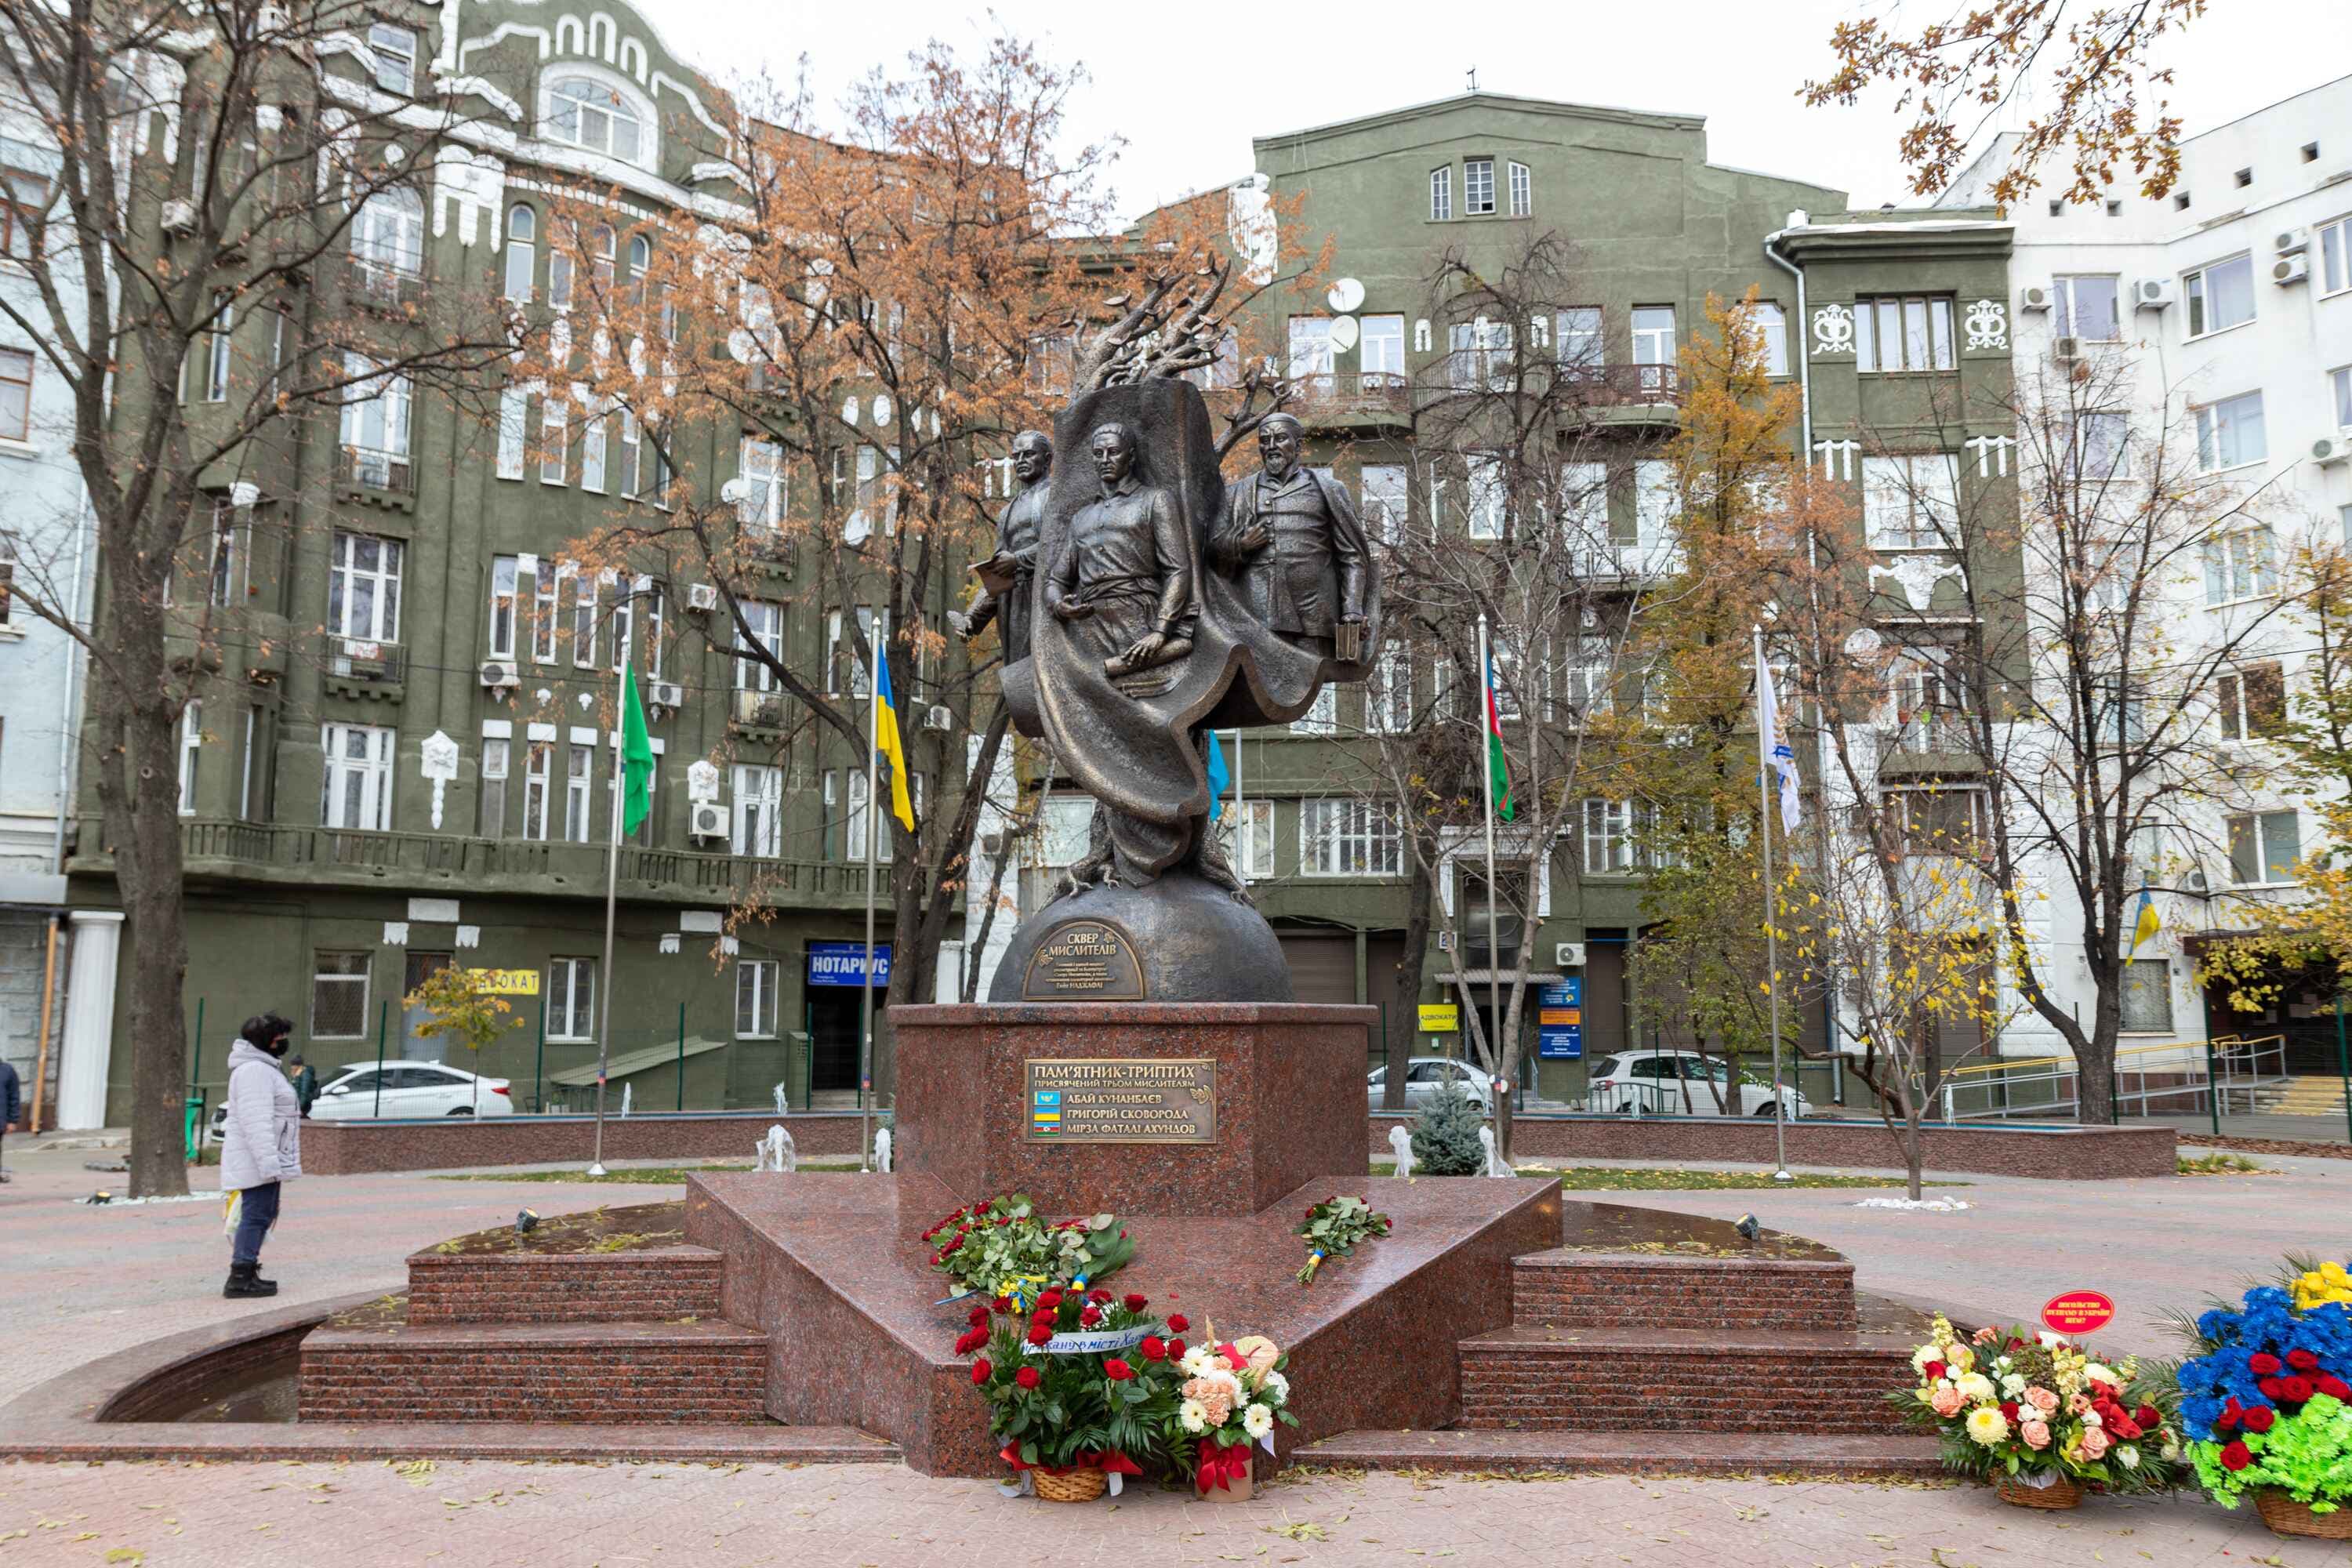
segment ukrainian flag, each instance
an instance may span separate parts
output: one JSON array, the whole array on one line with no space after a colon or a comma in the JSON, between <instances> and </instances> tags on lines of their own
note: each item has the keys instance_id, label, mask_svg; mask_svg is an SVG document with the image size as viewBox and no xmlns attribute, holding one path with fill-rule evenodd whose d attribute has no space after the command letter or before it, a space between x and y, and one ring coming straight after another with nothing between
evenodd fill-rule
<instances>
[{"instance_id":1,"label":"ukrainian flag","mask_svg":"<svg viewBox=\"0 0 2352 1568\"><path fill-rule=\"evenodd\" d=\"M2158 931L2160 920L2149 891L2144 887L2141 890L2134 933L2127 957L2141 944Z\"/></svg>"},{"instance_id":2,"label":"ukrainian flag","mask_svg":"<svg viewBox=\"0 0 2352 1568\"><path fill-rule=\"evenodd\" d=\"M876 665L874 693L874 744L878 756L890 765L891 813L909 834L916 830L908 793L908 774L885 649L877 645L873 650Z\"/></svg>"}]
</instances>

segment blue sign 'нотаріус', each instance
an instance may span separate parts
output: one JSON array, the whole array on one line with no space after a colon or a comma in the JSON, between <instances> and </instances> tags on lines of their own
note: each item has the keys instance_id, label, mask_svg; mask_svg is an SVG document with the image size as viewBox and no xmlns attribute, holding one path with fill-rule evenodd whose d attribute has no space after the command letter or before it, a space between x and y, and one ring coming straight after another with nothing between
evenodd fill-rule
<instances>
[{"instance_id":1,"label":"blue sign '\u043d\u043e\u0442\u0430\u0440\u0456\u0443\u0441'","mask_svg":"<svg viewBox=\"0 0 2352 1568\"><path fill-rule=\"evenodd\" d=\"M856 942L811 942L807 951L807 984L813 986L862 987L866 983L865 967L866 945ZM874 986L878 990L888 985L892 955L890 943L878 942L874 945Z\"/></svg>"}]
</instances>

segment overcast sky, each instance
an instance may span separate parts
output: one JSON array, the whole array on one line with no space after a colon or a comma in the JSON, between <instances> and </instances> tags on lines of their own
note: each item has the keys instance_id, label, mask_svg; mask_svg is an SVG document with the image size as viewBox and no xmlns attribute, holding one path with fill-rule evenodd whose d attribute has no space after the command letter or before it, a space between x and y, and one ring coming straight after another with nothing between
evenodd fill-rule
<instances>
[{"instance_id":1,"label":"overcast sky","mask_svg":"<svg viewBox=\"0 0 2352 1568\"><path fill-rule=\"evenodd\" d=\"M673 45L714 76L762 69L787 77L805 53L823 104L836 103L848 81L935 37L973 53L996 26L1040 42L1055 58L1083 64L1091 79L1075 104L1074 129L1081 137L1125 139L1113 183L1123 214L1251 172L1251 138L1456 94L1475 65L1481 89L1541 98L1706 115L1711 160L1846 188L1858 206L1909 199L1894 151L1899 128L1889 94L1853 110L1805 110L1793 96L1804 79L1828 70L1827 34L1836 18L1885 8L1885 0L1580 0L1465 6L1378 0L1235 5L1234 0L1133 0L1082 5L1065 0L916 0L884 5L793 0L775 9L732 0L643 0ZM2215 0L2176 54L2173 106L2193 133L2352 70L2352 0ZM1958 0L1911 0L1911 20L1949 15ZM1222 48L1201 44L1202 34L1229 40Z\"/></svg>"}]
</instances>

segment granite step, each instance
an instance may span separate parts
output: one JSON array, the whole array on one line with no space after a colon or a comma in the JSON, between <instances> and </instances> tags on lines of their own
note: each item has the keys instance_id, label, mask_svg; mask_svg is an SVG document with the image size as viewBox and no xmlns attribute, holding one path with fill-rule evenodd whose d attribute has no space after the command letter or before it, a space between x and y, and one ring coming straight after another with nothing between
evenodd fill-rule
<instances>
[{"instance_id":1,"label":"granite step","mask_svg":"<svg viewBox=\"0 0 2352 1568\"><path fill-rule=\"evenodd\" d=\"M1596 1330L1683 1329L1853 1330L1858 1324L1852 1264L1824 1248L1812 1248L1811 1256L1775 1256L1766 1252L1728 1257L1678 1257L1566 1247L1515 1259L1513 1283L1513 1319L1517 1324Z\"/></svg>"},{"instance_id":2,"label":"granite step","mask_svg":"<svg viewBox=\"0 0 2352 1568\"><path fill-rule=\"evenodd\" d=\"M761 1423L713 1425L484 1422L479 1421L335 1422L314 1424L84 1423L68 1429L23 1428L0 1438L0 1457L45 1461L168 1460L366 1460L399 1458L807 1464L903 1463L898 1446L853 1427Z\"/></svg>"},{"instance_id":3,"label":"granite step","mask_svg":"<svg viewBox=\"0 0 2352 1568\"><path fill-rule=\"evenodd\" d=\"M607 1253L447 1253L425 1250L408 1258L408 1321L413 1323L569 1322L655 1321L719 1316L723 1258L708 1247L680 1245Z\"/></svg>"},{"instance_id":4,"label":"granite step","mask_svg":"<svg viewBox=\"0 0 2352 1568\"><path fill-rule=\"evenodd\" d=\"M766 1420L767 1335L720 1320L659 1323L415 1323L315 1330L303 1341L300 1354L299 1419L302 1422L524 1422L642 1426L648 1424L719 1425Z\"/></svg>"},{"instance_id":5,"label":"granite step","mask_svg":"<svg viewBox=\"0 0 2352 1568\"><path fill-rule=\"evenodd\" d=\"M1913 1341L1905 1334L1833 1330L1588 1330L1517 1324L1459 1344L1461 1404L1456 1427L1594 1432L1654 1431L1864 1436L1901 1431L1901 1423L1884 1395L1907 1382Z\"/></svg>"},{"instance_id":6,"label":"granite step","mask_svg":"<svg viewBox=\"0 0 2352 1568\"><path fill-rule=\"evenodd\" d=\"M1344 1432L1294 1450L1288 1460L1298 1466L1509 1474L1631 1474L1724 1477L1755 1475L1827 1477L1923 1476L1943 1474L1937 1440L1928 1435L1810 1435L1643 1430L1605 1432L1472 1430L1406 1431L1361 1430Z\"/></svg>"}]
</instances>

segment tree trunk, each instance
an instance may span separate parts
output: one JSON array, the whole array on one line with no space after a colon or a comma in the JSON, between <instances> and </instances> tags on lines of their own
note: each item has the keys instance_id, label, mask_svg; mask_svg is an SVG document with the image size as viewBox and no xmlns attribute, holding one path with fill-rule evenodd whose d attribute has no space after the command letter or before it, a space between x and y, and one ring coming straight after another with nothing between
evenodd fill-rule
<instances>
[{"instance_id":1,"label":"tree trunk","mask_svg":"<svg viewBox=\"0 0 2352 1568\"><path fill-rule=\"evenodd\" d=\"M117 746L101 775L101 806L114 847L117 885L126 918L127 1025L131 1045L131 1188L133 1196L170 1196L187 1193L184 1102L188 1090L183 1001L187 958L184 919L181 828L173 795L177 774L174 716L157 710L152 693L163 689L163 633L153 617L117 615L115 624L131 646L119 651L126 673L151 668L155 678L142 703L102 677L97 684L103 731L111 730Z\"/></svg>"},{"instance_id":2,"label":"tree trunk","mask_svg":"<svg viewBox=\"0 0 2352 1568\"><path fill-rule=\"evenodd\" d=\"M1904 1139L1908 1196L1915 1203L1921 1200L1923 1192L1922 1173L1923 1159L1923 1118L1919 1106L1912 1105L1906 1108Z\"/></svg>"},{"instance_id":3,"label":"tree trunk","mask_svg":"<svg viewBox=\"0 0 2352 1568\"><path fill-rule=\"evenodd\" d=\"M1418 1037L1419 998L1423 985L1427 946L1434 900L1427 858L1416 853L1408 889L1408 904L1402 950L1393 968L1386 1037L1383 1041L1384 1075L1381 1109L1400 1113L1408 1108L1406 1079Z\"/></svg>"},{"instance_id":4,"label":"tree trunk","mask_svg":"<svg viewBox=\"0 0 2352 1568\"><path fill-rule=\"evenodd\" d=\"M2114 1073L2120 1021L2120 973L2116 973L2111 985L2109 974L2095 975L2096 988L2093 1020L2074 1047L2078 1073L2078 1120L2084 1124L2105 1125L2117 1121L2119 1109L2116 1103Z\"/></svg>"}]
</instances>

